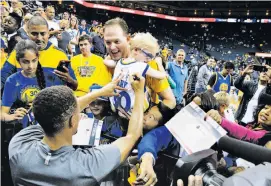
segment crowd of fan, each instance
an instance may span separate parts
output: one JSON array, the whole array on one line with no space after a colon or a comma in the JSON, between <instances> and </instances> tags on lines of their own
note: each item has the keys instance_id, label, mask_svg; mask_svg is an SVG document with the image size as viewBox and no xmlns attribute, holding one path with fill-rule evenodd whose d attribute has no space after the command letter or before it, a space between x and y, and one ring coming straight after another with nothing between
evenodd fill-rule
<instances>
[{"instance_id":1,"label":"crowd of fan","mask_svg":"<svg viewBox=\"0 0 271 186\"><path fill-rule=\"evenodd\" d=\"M24 128L35 123L29 110L35 97L41 90L51 86L60 85L68 86L73 90L76 97L80 97L101 88L113 80L122 78L118 85L123 89L117 91L121 96L100 97L89 105L83 112L89 117L103 120L102 133L117 138L125 135L134 104L135 94L129 82L129 77L131 73L146 79L146 85L144 103L143 135L137 146L138 152L136 159L140 161L141 172L139 177L148 185L154 185L159 178L161 186L168 177L159 173L164 172L159 165L159 159L158 152L162 151L181 157L186 155L181 146L164 125L169 120L186 105L193 101L227 131L229 135L235 138L271 148L271 102L269 94L271 79L271 67L267 65L259 72L257 80L250 80L254 65L249 65L237 74L234 80L231 75L236 67L230 62L217 63L214 58L209 58L197 71L196 93L187 99L189 70L185 63L186 53L181 47L176 53L166 47L160 50L157 40L149 33L135 33L130 37L126 22L119 18L109 20L103 24L95 21L87 28L85 19L79 21L76 15L64 11L60 20L55 20L55 10L53 6L44 7L37 7L36 11L27 14L22 8L22 2L13 0L10 7L7 2L2 4L3 10L1 20L2 27L1 34L1 88L3 93L1 99L1 116L2 124L12 122L21 123ZM246 168L236 164L236 157L221 154L220 161L221 173L228 175L244 170ZM101 145L111 143L112 139L101 138ZM58 67L60 60L69 63L60 70ZM195 58L200 54L203 59L205 54L195 52L191 50ZM57 135L49 130L42 126L47 134ZM19 179L12 172L14 181L19 183ZM237 45L245 45L241 41L236 40ZM10 163L14 165L11 156ZM225 39L220 38L223 44Z\"/></svg>"}]
</instances>

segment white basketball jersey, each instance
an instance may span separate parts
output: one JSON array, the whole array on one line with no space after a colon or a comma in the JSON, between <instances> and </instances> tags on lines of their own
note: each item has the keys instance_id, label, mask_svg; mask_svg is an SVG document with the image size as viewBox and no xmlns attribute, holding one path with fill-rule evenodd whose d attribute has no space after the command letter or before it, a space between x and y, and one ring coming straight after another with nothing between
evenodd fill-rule
<instances>
[{"instance_id":1,"label":"white basketball jersey","mask_svg":"<svg viewBox=\"0 0 271 186\"><path fill-rule=\"evenodd\" d=\"M124 59L126 60L120 59L122 60L119 60L116 66L114 71L113 80L114 80L119 77L120 74L124 75L118 85L119 86L126 89L126 91L115 90L120 94L120 96L116 96L110 97L111 106L114 112L115 111L124 111L130 115L131 115L132 109L134 105L135 98L135 94L132 87L130 82L129 81L129 75L131 74L138 73L145 77L145 75L149 67L149 65L145 63L141 62L138 62L133 59ZM146 97L145 95L144 112L149 106L150 98L148 95L147 90L146 92L144 89ZM120 117L125 117L124 115L119 113Z\"/></svg>"}]
</instances>

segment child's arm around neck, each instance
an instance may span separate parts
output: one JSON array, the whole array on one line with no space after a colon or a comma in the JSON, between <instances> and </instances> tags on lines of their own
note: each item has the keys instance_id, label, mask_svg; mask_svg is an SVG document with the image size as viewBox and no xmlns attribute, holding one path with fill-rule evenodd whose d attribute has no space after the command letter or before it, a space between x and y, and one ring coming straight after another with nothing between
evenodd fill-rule
<instances>
[{"instance_id":1,"label":"child's arm around neck","mask_svg":"<svg viewBox=\"0 0 271 186\"><path fill-rule=\"evenodd\" d=\"M156 79L162 80L163 79L167 77L167 74L165 72L161 72L150 67L147 71L146 74L147 75Z\"/></svg>"}]
</instances>

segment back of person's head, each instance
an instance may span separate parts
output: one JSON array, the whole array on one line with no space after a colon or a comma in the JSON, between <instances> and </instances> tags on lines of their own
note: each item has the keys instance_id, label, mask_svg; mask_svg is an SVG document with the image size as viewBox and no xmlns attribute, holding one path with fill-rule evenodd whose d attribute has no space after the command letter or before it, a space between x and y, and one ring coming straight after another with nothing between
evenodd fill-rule
<instances>
[{"instance_id":1,"label":"back of person's head","mask_svg":"<svg viewBox=\"0 0 271 186\"><path fill-rule=\"evenodd\" d=\"M80 41L77 43L81 43L80 42L85 40L89 41L90 44L92 44L92 39L89 35L85 34L85 35L80 36L78 41Z\"/></svg>"},{"instance_id":2,"label":"back of person's head","mask_svg":"<svg viewBox=\"0 0 271 186\"><path fill-rule=\"evenodd\" d=\"M217 101L211 92L205 91L207 92L203 92L200 97L201 99L201 106L200 106L202 110L205 110L203 111L207 112L212 109L218 110L218 103Z\"/></svg>"},{"instance_id":3,"label":"back of person's head","mask_svg":"<svg viewBox=\"0 0 271 186\"><path fill-rule=\"evenodd\" d=\"M212 89L207 89L206 92L212 95L214 95L216 92Z\"/></svg>"},{"instance_id":4,"label":"back of person's head","mask_svg":"<svg viewBox=\"0 0 271 186\"><path fill-rule=\"evenodd\" d=\"M42 16L42 15L39 11L35 11L33 14L33 16Z\"/></svg>"},{"instance_id":5,"label":"back of person's head","mask_svg":"<svg viewBox=\"0 0 271 186\"><path fill-rule=\"evenodd\" d=\"M44 25L48 28L49 28L48 24L46 20L46 19L41 16L34 16L28 21L27 26L29 29L31 25L32 26L39 26Z\"/></svg>"},{"instance_id":6,"label":"back of person's head","mask_svg":"<svg viewBox=\"0 0 271 186\"><path fill-rule=\"evenodd\" d=\"M128 26L125 20L118 17L117 18L111 19L107 21L104 25L104 27L105 29L110 26L119 25L122 29L125 34L128 34L128 30L129 30Z\"/></svg>"},{"instance_id":7,"label":"back of person's head","mask_svg":"<svg viewBox=\"0 0 271 186\"><path fill-rule=\"evenodd\" d=\"M137 33L130 41L130 45L131 49L135 49L136 48L145 50L149 51L154 57L159 51L159 47L157 39L153 37L150 33Z\"/></svg>"},{"instance_id":8,"label":"back of person's head","mask_svg":"<svg viewBox=\"0 0 271 186\"><path fill-rule=\"evenodd\" d=\"M233 63L231 62L225 62L224 64L224 68L227 69L234 69L235 68Z\"/></svg>"},{"instance_id":9,"label":"back of person's head","mask_svg":"<svg viewBox=\"0 0 271 186\"><path fill-rule=\"evenodd\" d=\"M74 95L72 90L66 86L54 86L44 89L38 93L34 100L32 105L33 109L34 116L36 120L41 126L48 137L53 137L64 129L64 127L71 127L71 123L72 117L74 113L77 108L77 101Z\"/></svg>"},{"instance_id":10,"label":"back of person's head","mask_svg":"<svg viewBox=\"0 0 271 186\"><path fill-rule=\"evenodd\" d=\"M229 94L223 91L221 91L216 93L215 92L214 96L216 99L219 105L219 106L226 105L224 106L229 106L230 102L230 98Z\"/></svg>"},{"instance_id":11,"label":"back of person's head","mask_svg":"<svg viewBox=\"0 0 271 186\"><path fill-rule=\"evenodd\" d=\"M187 100L186 104L188 105L189 104L193 101L194 101L195 98L199 98L200 100L201 94L202 93L194 93L194 94L190 96ZM200 105L200 103L197 104ZM200 101L201 103L201 100Z\"/></svg>"}]
</instances>

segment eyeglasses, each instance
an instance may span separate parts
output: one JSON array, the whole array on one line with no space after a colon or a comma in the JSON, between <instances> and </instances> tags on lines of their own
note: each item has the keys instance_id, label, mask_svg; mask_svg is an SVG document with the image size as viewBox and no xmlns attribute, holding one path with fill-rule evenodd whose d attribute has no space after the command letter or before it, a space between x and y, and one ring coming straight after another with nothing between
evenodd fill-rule
<instances>
[{"instance_id":1,"label":"eyeglasses","mask_svg":"<svg viewBox=\"0 0 271 186\"><path fill-rule=\"evenodd\" d=\"M148 52L143 49L138 48L140 49L138 50L141 50L143 53L148 59L149 60L151 60L155 57L150 53Z\"/></svg>"},{"instance_id":2,"label":"eyeglasses","mask_svg":"<svg viewBox=\"0 0 271 186\"><path fill-rule=\"evenodd\" d=\"M142 49L140 49L146 57L150 58L151 59L155 58L154 57L152 54Z\"/></svg>"}]
</instances>

